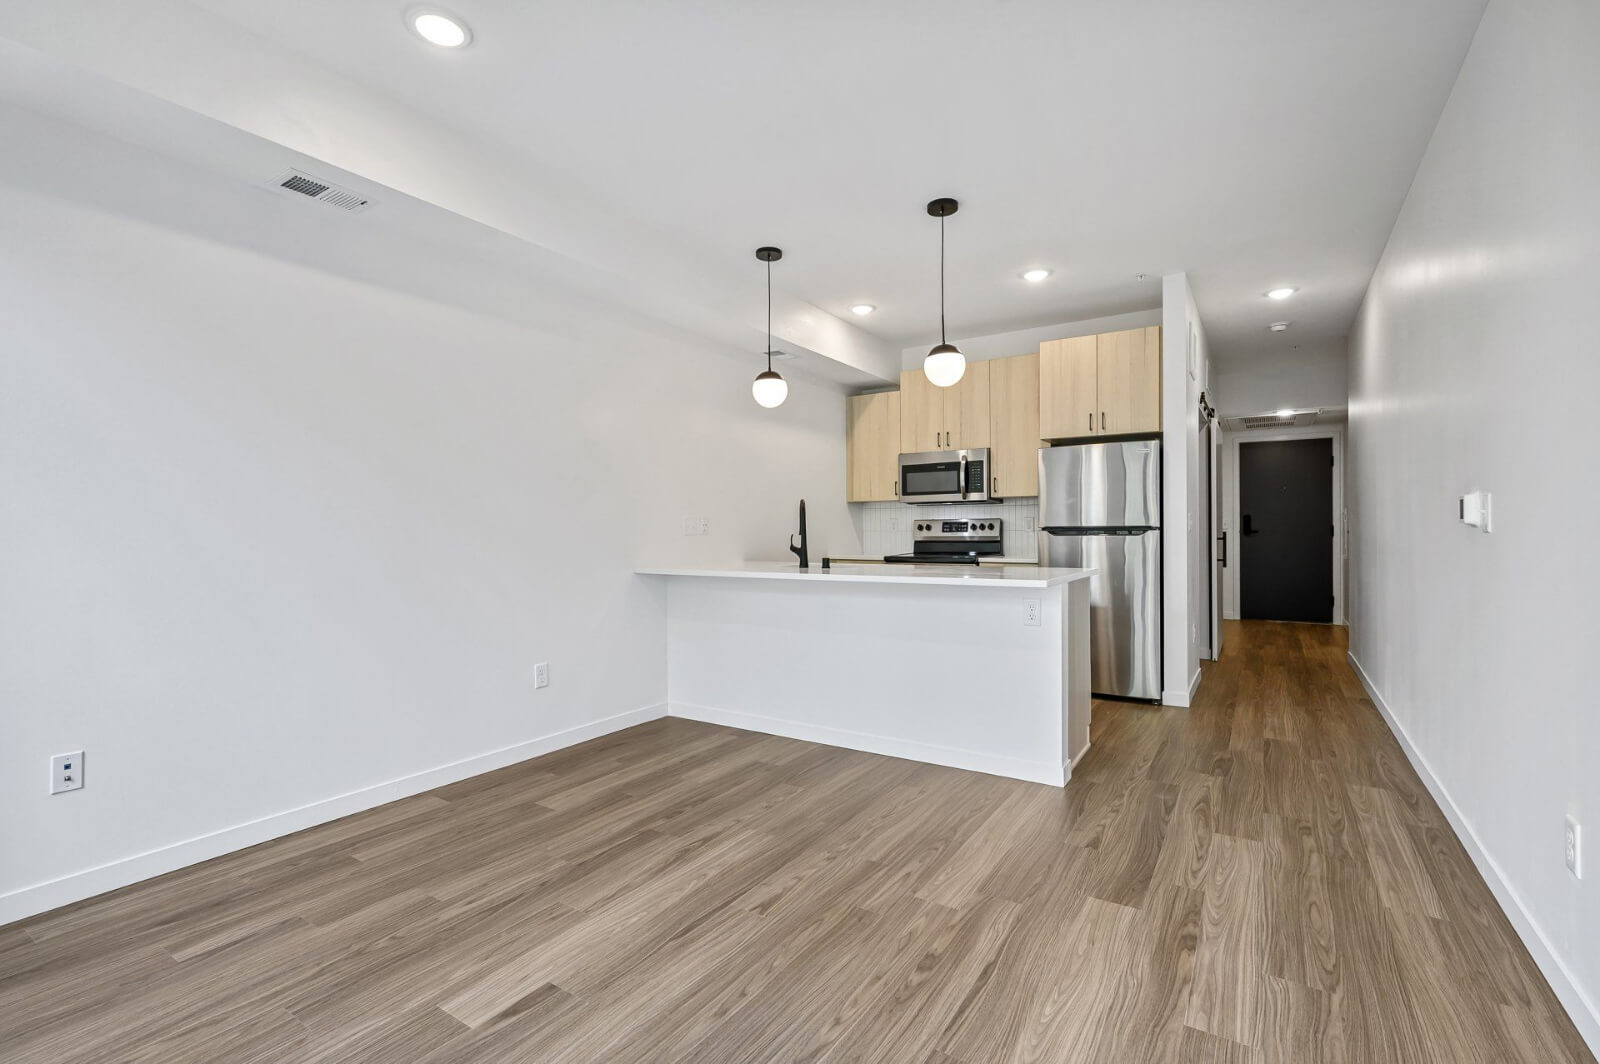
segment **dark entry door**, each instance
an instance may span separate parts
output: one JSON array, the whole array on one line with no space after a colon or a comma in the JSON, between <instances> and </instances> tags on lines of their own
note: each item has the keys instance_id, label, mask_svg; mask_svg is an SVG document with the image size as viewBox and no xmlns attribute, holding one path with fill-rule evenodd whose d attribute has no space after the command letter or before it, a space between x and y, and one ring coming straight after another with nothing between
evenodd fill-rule
<instances>
[{"instance_id":1,"label":"dark entry door","mask_svg":"<svg viewBox=\"0 0 1600 1064\"><path fill-rule=\"evenodd\" d=\"M1239 454L1241 615L1245 618L1331 623L1333 607L1332 566L1333 558L1332 439L1317 439L1240 443Z\"/></svg>"}]
</instances>

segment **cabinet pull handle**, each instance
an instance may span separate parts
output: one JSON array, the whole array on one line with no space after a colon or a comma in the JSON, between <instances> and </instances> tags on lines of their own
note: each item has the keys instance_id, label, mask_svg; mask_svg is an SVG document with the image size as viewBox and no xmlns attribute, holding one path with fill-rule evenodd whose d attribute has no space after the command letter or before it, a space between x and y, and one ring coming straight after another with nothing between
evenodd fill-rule
<instances>
[{"instance_id":1,"label":"cabinet pull handle","mask_svg":"<svg viewBox=\"0 0 1600 1064\"><path fill-rule=\"evenodd\" d=\"M1103 410L1101 413L1101 430L1105 432L1106 426L1106 415Z\"/></svg>"},{"instance_id":2,"label":"cabinet pull handle","mask_svg":"<svg viewBox=\"0 0 1600 1064\"><path fill-rule=\"evenodd\" d=\"M1092 410L1088 416L1088 431L1092 433L1094 430L1094 420L1093 413Z\"/></svg>"},{"instance_id":3,"label":"cabinet pull handle","mask_svg":"<svg viewBox=\"0 0 1600 1064\"><path fill-rule=\"evenodd\" d=\"M998 478L997 475L992 478L992 493L997 496L1000 494L998 488Z\"/></svg>"},{"instance_id":4,"label":"cabinet pull handle","mask_svg":"<svg viewBox=\"0 0 1600 1064\"><path fill-rule=\"evenodd\" d=\"M894 495L898 498L900 493L898 487L898 480L897 477L894 481Z\"/></svg>"}]
</instances>

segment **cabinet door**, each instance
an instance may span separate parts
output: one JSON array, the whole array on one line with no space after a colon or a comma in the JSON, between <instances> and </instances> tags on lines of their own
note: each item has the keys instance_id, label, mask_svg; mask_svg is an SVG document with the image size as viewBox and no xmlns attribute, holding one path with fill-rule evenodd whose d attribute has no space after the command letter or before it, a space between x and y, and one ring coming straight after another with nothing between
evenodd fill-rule
<instances>
[{"instance_id":1,"label":"cabinet door","mask_svg":"<svg viewBox=\"0 0 1600 1064\"><path fill-rule=\"evenodd\" d=\"M990 417L991 385L990 361L968 362L962 379L955 385L944 390L944 427L946 434L944 447L960 449L991 446Z\"/></svg>"},{"instance_id":2,"label":"cabinet door","mask_svg":"<svg viewBox=\"0 0 1600 1064\"><path fill-rule=\"evenodd\" d=\"M1158 326L1099 335L1097 357L1099 419L1096 423L1102 432L1111 434L1153 431L1160 428L1160 339Z\"/></svg>"},{"instance_id":3,"label":"cabinet door","mask_svg":"<svg viewBox=\"0 0 1600 1064\"><path fill-rule=\"evenodd\" d=\"M1042 439L1058 439L1096 435L1099 431L1099 407L1097 403L1097 337L1087 336L1044 342L1040 351L1040 430Z\"/></svg>"},{"instance_id":4,"label":"cabinet door","mask_svg":"<svg viewBox=\"0 0 1600 1064\"><path fill-rule=\"evenodd\" d=\"M1143 358L1133 368L1132 378L1133 382L1131 407L1130 432L1160 431L1162 424L1162 391L1161 387L1162 345L1162 327L1152 325L1144 330L1145 336Z\"/></svg>"},{"instance_id":5,"label":"cabinet door","mask_svg":"<svg viewBox=\"0 0 1600 1064\"><path fill-rule=\"evenodd\" d=\"M929 382L921 369L901 372L900 451L907 453L923 452L943 449L945 406L945 391Z\"/></svg>"},{"instance_id":6,"label":"cabinet door","mask_svg":"<svg viewBox=\"0 0 1600 1064\"><path fill-rule=\"evenodd\" d=\"M847 500L852 502L891 501L897 498L898 460L900 441L900 397L898 392L882 392L850 397L847 401Z\"/></svg>"},{"instance_id":7,"label":"cabinet door","mask_svg":"<svg viewBox=\"0 0 1600 1064\"><path fill-rule=\"evenodd\" d=\"M990 441L992 465L991 492L1003 499L1038 496L1038 451L1041 441L1039 429L1039 355L1031 354L990 361Z\"/></svg>"}]
</instances>

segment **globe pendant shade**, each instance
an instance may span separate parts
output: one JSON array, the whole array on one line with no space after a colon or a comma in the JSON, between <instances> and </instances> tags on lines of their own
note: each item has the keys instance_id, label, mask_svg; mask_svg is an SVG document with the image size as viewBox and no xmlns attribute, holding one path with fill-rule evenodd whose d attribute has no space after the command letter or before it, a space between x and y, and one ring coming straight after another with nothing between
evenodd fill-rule
<instances>
[{"instance_id":1,"label":"globe pendant shade","mask_svg":"<svg viewBox=\"0 0 1600 1064\"><path fill-rule=\"evenodd\" d=\"M753 399L763 408L774 408L779 406L785 401L788 389L786 381L778 374L770 369L759 374L754 380L752 386Z\"/></svg>"},{"instance_id":2,"label":"globe pendant shade","mask_svg":"<svg viewBox=\"0 0 1600 1064\"><path fill-rule=\"evenodd\" d=\"M925 359L923 369L928 380L937 387L951 387L960 381L964 375L966 363L964 355L952 344L942 343L930 350Z\"/></svg>"}]
</instances>

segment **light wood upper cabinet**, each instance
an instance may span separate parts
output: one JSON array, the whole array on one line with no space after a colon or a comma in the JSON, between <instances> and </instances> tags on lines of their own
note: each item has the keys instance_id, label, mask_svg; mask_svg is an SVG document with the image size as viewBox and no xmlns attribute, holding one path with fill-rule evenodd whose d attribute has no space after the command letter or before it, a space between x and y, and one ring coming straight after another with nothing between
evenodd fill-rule
<instances>
[{"instance_id":1,"label":"light wood upper cabinet","mask_svg":"<svg viewBox=\"0 0 1600 1064\"><path fill-rule=\"evenodd\" d=\"M1038 450L1040 446L1040 355L1031 354L988 361L991 465L991 493L1003 499L1038 496Z\"/></svg>"},{"instance_id":2,"label":"light wood upper cabinet","mask_svg":"<svg viewBox=\"0 0 1600 1064\"><path fill-rule=\"evenodd\" d=\"M969 363L961 381L947 389L932 385L920 369L903 371L901 375L901 452L912 453L989 445L989 371L987 362Z\"/></svg>"},{"instance_id":3,"label":"light wood upper cabinet","mask_svg":"<svg viewBox=\"0 0 1600 1064\"><path fill-rule=\"evenodd\" d=\"M1096 391L1097 372L1097 336L1087 336L1043 342L1040 352L1040 426L1042 438L1050 439L1097 434L1099 409Z\"/></svg>"},{"instance_id":4,"label":"light wood upper cabinet","mask_svg":"<svg viewBox=\"0 0 1600 1064\"><path fill-rule=\"evenodd\" d=\"M850 397L847 402L847 500L852 502L891 501L897 499L898 459L901 438L901 394L897 392L881 392Z\"/></svg>"},{"instance_id":5,"label":"light wood upper cabinet","mask_svg":"<svg viewBox=\"0 0 1600 1064\"><path fill-rule=\"evenodd\" d=\"M1160 426L1160 327L1148 327L1097 336L1097 388L1101 414L1100 431L1107 434L1137 433L1157 430Z\"/></svg>"},{"instance_id":6,"label":"light wood upper cabinet","mask_svg":"<svg viewBox=\"0 0 1600 1064\"><path fill-rule=\"evenodd\" d=\"M1133 330L1046 342L1040 351L1040 430L1044 440L1159 431L1161 424L1161 328L1153 326Z\"/></svg>"},{"instance_id":7,"label":"light wood upper cabinet","mask_svg":"<svg viewBox=\"0 0 1600 1064\"><path fill-rule=\"evenodd\" d=\"M933 385L921 370L901 372L901 395L900 451L906 453L922 452L943 449L945 390Z\"/></svg>"},{"instance_id":8,"label":"light wood upper cabinet","mask_svg":"<svg viewBox=\"0 0 1600 1064\"><path fill-rule=\"evenodd\" d=\"M957 384L942 390L945 394L945 427L948 434L946 447L958 449L987 447L991 445L991 422L990 418L991 384L990 361L968 362L962 378Z\"/></svg>"}]
</instances>

